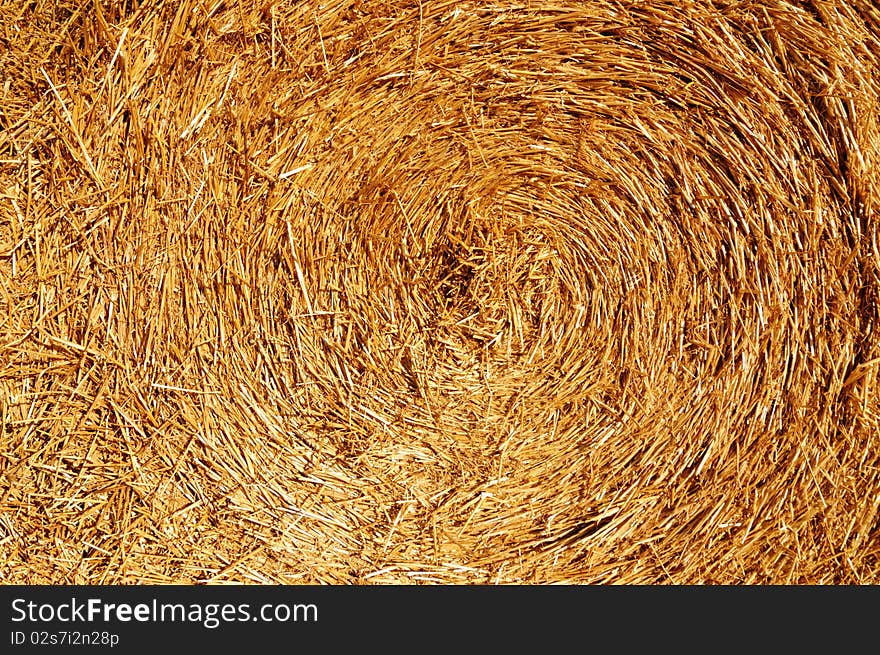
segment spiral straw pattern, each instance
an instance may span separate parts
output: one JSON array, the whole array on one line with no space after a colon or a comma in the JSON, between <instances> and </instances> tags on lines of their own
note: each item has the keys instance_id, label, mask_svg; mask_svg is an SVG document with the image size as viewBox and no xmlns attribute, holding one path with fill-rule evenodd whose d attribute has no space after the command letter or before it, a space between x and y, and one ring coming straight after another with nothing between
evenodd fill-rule
<instances>
[{"instance_id":1,"label":"spiral straw pattern","mask_svg":"<svg viewBox=\"0 0 880 655\"><path fill-rule=\"evenodd\" d=\"M0 250L8 318L0 329L0 392L4 393L0 538L7 550L0 573L12 581L482 582L875 583L880 579L880 341L878 335L880 152L880 10L869 0L474 2L185 2L95 3L95 10L20 8L1 20L20 26L2 63L7 86L2 134Z\"/></svg>"}]
</instances>

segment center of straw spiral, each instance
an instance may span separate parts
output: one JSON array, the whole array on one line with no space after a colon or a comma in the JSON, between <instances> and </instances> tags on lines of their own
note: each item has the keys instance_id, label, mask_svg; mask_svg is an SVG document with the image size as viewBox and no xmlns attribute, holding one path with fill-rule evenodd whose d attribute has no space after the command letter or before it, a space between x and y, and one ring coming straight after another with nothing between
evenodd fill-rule
<instances>
[{"instance_id":1,"label":"center of straw spiral","mask_svg":"<svg viewBox=\"0 0 880 655\"><path fill-rule=\"evenodd\" d=\"M437 248L422 286L424 292L435 296L433 307L437 325L442 331L494 351L505 351L509 357L525 355L535 359L535 347L540 347L553 330L553 324L562 318L559 314L558 295L561 291L557 274L562 264L557 253L545 235L535 228L521 228L511 224L505 215L479 217L465 232L447 235Z\"/></svg>"}]
</instances>

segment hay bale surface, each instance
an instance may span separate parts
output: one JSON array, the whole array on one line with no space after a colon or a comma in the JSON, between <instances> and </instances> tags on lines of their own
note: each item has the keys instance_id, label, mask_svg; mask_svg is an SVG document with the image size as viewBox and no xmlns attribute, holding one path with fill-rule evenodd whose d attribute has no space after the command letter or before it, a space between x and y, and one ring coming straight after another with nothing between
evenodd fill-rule
<instances>
[{"instance_id":1,"label":"hay bale surface","mask_svg":"<svg viewBox=\"0 0 880 655\"><path fill-rule=\"evenodd\" d=\"M0 580L11 583L317 582L880 583L880 339L878 335L880 164L880 10L872 0L481 2L412 0L300 2L145 1L43 2L0 1Z\"/></svg>"}]
</instances>

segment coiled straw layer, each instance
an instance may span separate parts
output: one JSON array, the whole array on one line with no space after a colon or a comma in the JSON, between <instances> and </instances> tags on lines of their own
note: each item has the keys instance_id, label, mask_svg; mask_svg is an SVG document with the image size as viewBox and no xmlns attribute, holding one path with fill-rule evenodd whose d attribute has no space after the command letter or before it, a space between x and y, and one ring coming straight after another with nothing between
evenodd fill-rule
<instances>
[{"instance_id":1,"label":"coiled straw layer","mask_svg":"<svg viewBox=\"0 0 880 655\"><path fill-rule=\"evenodd\" d=\"M0 246L0 395L3 425L0 446L0 575L9 582L369 582L876 583L880 578L880 342L878 338L880 143L880 10L869 0L502 2L184 2L4 3L3 8Z\"/></svg>"}]
</instances>

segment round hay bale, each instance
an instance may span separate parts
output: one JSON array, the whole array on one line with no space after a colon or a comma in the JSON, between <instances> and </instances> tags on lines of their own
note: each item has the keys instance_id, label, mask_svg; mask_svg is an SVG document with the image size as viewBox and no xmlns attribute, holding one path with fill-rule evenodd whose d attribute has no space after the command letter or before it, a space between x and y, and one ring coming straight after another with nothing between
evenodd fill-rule
<instances>
[{"instance_id":1,"label":"round hay bale","mask_svg":"<svg viewBox=\"0 0 880 655\"><path fill-rule=\"evenodd\" d=\"M878 339L880 144L880 12L869 0L499 3L363 1L322 3L116 3L3 11L10 47L3 59L4 109L0 251L8 319L2 327L3 452L2 539L13 547L0 572L18 582L356 582L875 583L880 581L880 343Z\"/></svg>"}]
</instances>

